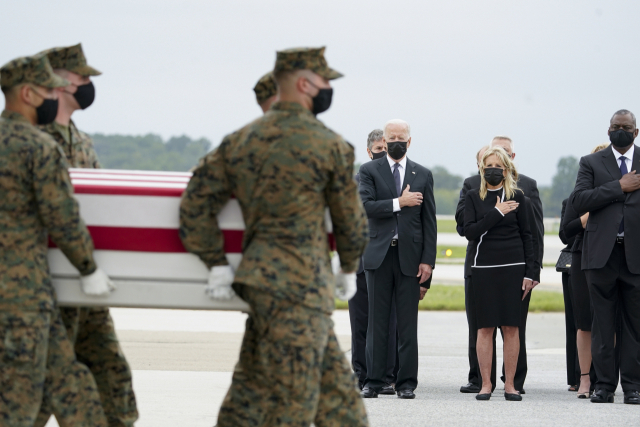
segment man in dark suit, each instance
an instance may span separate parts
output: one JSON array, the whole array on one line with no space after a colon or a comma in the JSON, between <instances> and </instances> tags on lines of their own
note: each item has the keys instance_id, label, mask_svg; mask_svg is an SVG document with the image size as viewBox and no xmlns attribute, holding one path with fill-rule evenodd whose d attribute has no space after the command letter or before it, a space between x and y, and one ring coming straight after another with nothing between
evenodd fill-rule
<instances>
[{"instance_id":1,"label":"man in dark suit","mask_svg":"<svg viewBox=\"0 0 640 427\"><path fill-rule=\"evenodd\" d=\"M465 299L469 329L469 361L470 367L467 385L461 387L460 391L464 393L478 393L482 382L476 352L477 330L471 297L472 293L471 286L471 271L469 258L465 262ZM531 201L530 205L532 209L534 221L531 226L534 248L536 255L536 269L541 269L544 247L544 230L542 204L540 199L536 181L519 173L518 186ZM515 387L521 394L525 394L524 387L527 372L526 339L526 324L531 294L530 292L523 301L521 323L519 328L520 344L520 349L514 382ZM464 212L464 203L467 191L480 188L481 175L474 175L464 181L455 215L458 232L463 236ZM496 136L491 142L490 146L501 146L511 158L515 159L512 140L505 136ZM493 362L492 371L492 382L494 389L496 386L496 359L495 336L494 338ZM471 253L467 250L467 257ZM535 280L534 286L539 283ZM477 159L478 164L482 159Z\"/></svg>"},{"instance_id":2,"label":"man in dark suit","mask_svg":"<svg viewBox=\"0 0 640 427\"><path fill-rule=\"evenodd\" d=\"M362 258L357 271L357 291L354 297L348 302L352 339L351 349L352 353L352 367L358 379L359 387L363 388L367 373L366 360L366 341L369 313L367 285ZM379 394L395 394L394 387L397 371L396 357L397 351L396 328L396 311L395 302L393 302L389 322L388 349L386 385L380 389ZM378 128L369 133L367 141L367 151L369 158L373 160L386 157L386 144L383 138L383 131ZM359 183L361 178L356 174L355 179Z\"/></svg>"},{"instance_id":3,"label":"man in dark suit","mask_svg":"<svg viewBox=\"0 0 640 427\"><path fill-rule=\"evenodd\" d=\"M615 366L614 338L616 326L616 308L620 311L622 326L617 344L620 348L620 376L626 404L640 404L640 191L640 175L636 174L640 167L640 152L633 142L638 134L635 115L627 110L618 110L611 119L608 133L612 144L608 148L582 158L575 189L571 197L572 206L580 214L590 212L583 239L582 266L587 278L593 311L592 338L592 358L597 377L596 390L590 401L594 403L613 403L618 381Z\"/></svg>"},{"instance_id":4,"label":"man in dark suit","mask_svg":"<svg viewBox=\"0 0 640 427\"><path fill-rule=\"evenodd\" d=\"M367 282L369 301L369 323L367 333L367 376L362 395L366 398L376 397L383 386L387 365L387 345L388 327L392 298L395 297L397 312L397 324L399 347L399 367L395 389L399 398L414 399L417 385L418 361L417 329L418 303L429 287L432 271L435 264L437 231L433 190L433 177L429 170L407 158L406 153L411 143L410 126L402 120L392 120L384 126L384 139L387 144L388 156L362 165L360 169L360 194L369 219L370 241L364 254L364 268Z\"/></svg>"}]
</instances>

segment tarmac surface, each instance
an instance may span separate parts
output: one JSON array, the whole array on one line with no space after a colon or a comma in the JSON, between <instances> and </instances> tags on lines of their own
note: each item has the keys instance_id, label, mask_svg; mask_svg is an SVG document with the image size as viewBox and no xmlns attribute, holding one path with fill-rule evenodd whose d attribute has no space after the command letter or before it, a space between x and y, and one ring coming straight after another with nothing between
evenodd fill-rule
<instances>
[{"instance_id":1,"label":"tarmac surface","mask_svg":"<svg viewBox=\"0 0 640 427\"><path fill-rule=\"evenodd\" d=\"M415 400L401 400L392 395L365 400L371 426L464 426L485 424L495 426L564 426L573 425L640 426L640 406L622 404L622 391L618 388L615 404L598 405L576 398L576 393L567 392L564 343L564 315L560 313L529 314L527 338L529 369L523 402L505 402L501 382L490 402L477 402L473 395L459 393L459 387L467 382L467 324L464 312L419 312L419 383ZM140 416L137 427L189 426L194 427L215 425L220 404L230 384L232 370L238 356L246 315L238 312L227 312L113 308L112 313L123 349L132 367L134 386L138 401ZM341 345L349 358L350 332L348 312L342 309L334 313L335 330ZM58 426L52 417L47 427ZM499 342L498 358L502 355Z\"/></svg>"}]
</instances>

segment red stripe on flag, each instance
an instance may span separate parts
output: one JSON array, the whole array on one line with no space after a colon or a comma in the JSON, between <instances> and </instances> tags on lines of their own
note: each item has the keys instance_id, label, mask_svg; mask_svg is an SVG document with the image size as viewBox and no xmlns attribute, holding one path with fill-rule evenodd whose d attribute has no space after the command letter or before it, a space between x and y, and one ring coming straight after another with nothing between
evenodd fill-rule
<instances>
[{"instance_id":1,"label":"red stripe on flag","mask_svg":"<svg viewBox=\"0 0 640 427\"><path fill-rule=\"evenodd\" d=\"M144 228L113 227L95 226L88 226L96 250L107 250L168 253L184 253L186 251L180 239L178 229ZM224 248L226 253L242 253L242 246L243 230L223 230L225 243ZM49 247L56 247L53 242L49 239Z\"/></svg>"},{"instance_id":2,"label":"red stripe on flag","mask_svg":"<svg viewBox=\"0 0 640 427\"><path fill-rule=\"evenodd\" d=\"M107 250L164 253L182 253L187 252L182 244L178 229L143 228L88 226L96 250ZM242 253L243 230L223 230L224 242L224 249L226 253ZM335 251L335 240L333 234L328 234L330 248ZM56 248L55 244L49 239L49 247Z\"/></svg>"},{"instance_id":3,"label":"red stripe on flag","mask_svg":"<svg viewBox=\"0 0 640 427\"><path fill-rule=\"evenodd\" d=\"M124 195L147 196L181 197L185 188L142 187L109 186L95 185L74 184L74 192L77 194L88 194L111 195Z\"/></svg>"}]
</instances>

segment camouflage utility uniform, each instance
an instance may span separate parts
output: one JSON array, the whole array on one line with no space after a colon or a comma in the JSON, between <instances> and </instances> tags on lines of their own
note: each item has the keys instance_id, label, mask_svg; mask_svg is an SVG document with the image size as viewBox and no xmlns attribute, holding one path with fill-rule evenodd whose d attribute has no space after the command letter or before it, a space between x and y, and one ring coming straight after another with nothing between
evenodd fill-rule
<instances>
[{"instance_id":1,"label":"camouflage utility uniform","mask_svg":"<svg viewBox=\"0 0 640 427\"><path fill-rule=\"evenodd\" d=\"M61 307L60 312L69 337L74 346L77 359L90 369L97 383L103 408L110 427L131 427L138 417L135 395L132 386L132 376L130 368L119 344L112 319L108 307ZM72 120L68 127L55 122L39 128L54 138L66 156L69 166L75 168L101 168L92 140L86 133L79 131ZM100 75L98 71L88 66L80 45L67 48L56 48L46 51L54 69L65 69L83 75ZM46 396L35 427L45 426L52 412Z\"/></svg>"},{"instance_id":2,"label":"camouflage utility uniform","mask_svg":"<svg viewBox=\"0 0 640 427\"><path fill-rule=\"evenodd\" d=\"M232 384L220 410L217 426L308 426L313 422L317 426L368 426L365 409L356 387L356 380L344 355L338 345L330 316L334 307L334 279L330 265L330 254L324 217L326 206L330 209L334 234L344 271L354 271L368 239L367 222L353 177L354 149L338 135L326 127L308 110L297 103L276 102L264 116L225 138L220 146L201 160L183 196L180 214L182 239L186 248L199 256L208 267L227 265L223 237L215 218L233 194L240 204L245 224L242 260L234 279L234 291L251 306L239 360L234 372Z\"/></svg>"},{"instance_id":3,"label":"camouflage utility uniform","mask_svg":"<svg viewBox=\"0 0 640 427\"><path fill-rule=\"evenodd\" d=\"M72 120L69 126L62 125L54 121L54 122L48 125L40 126L40 129L51 135L62 149L66 157L71 168L101 168L91 137L78 129Z\"/></svg>"},{"instance_id":4,"label":"camouflage utility uniform","mask_svg":"<svg viewBox=\"0 0 640 427\"><path fill-rule=\"evenodd\" d=\"M43 395L49 395L52 408L63 426L107 426L94 379L89 370L75 359L72 346L65 332L49 275L47 260L47 235L51 238L82 275L92 274L97 268L92 256L93 246L91 238L80 217L67 171L68 165L60 149L50 137L37 129L23 115L5 110L0 117L0 241L0 426L32 426L39 411ZM24 83L31 83L43 87L62 87L69 82L53 74L45 55L13 60L0 69L0 84L8 88Z\"/></svg>"}]
</instances>

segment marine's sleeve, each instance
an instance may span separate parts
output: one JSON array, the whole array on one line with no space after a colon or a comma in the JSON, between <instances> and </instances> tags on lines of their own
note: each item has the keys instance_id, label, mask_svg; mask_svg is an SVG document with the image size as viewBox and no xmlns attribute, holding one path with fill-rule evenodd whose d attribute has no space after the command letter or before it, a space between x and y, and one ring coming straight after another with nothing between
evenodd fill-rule
<instances>
[{"instance_id":1,"label":"marine's sleeve","mask_svg":"<svg viewBox=\"0 0 640 427\"><path fill-rule=\"evenodd\" d=\"M73 188L67 171L68 166L64 153L54 140L48 141L49 137L43 135L43 142L33 157L33 185L40 218L48 232L51 239L83 276L93 273L97 267L93 257L93 241L83 221L80 216L78 204L73 195Z\"/></svg>"},{"instance_id":2,"label":"marine's sleeve","mask_svg":"<svg viewBox=\"0 0 640 427\"><path fill-rule=\"evenodd\" d=\"M368 222L353 174L353 167L355 158L353 147L345 141L339 140L332 146L333 168L330 172L330 177L326 191L326 199L330 212L337 249L340 258L342 270L346 272L355 272L359 261L368 241Z\"/></svg>"},{"instance_id":3,"label":"marine's sleeve","mask_svg":"<svg viewBox=\"0 0 640 427\"><path fill-rule=\"evenodd\" d=\"M228 265L224 249L224 238L216 217L231 197L228 180L225 169L225 149L230 140L226 139L216 149L202 158L196 168L182 197L180 208L180 237L185 248L190 252L198 255L208 268L221 265Z\"/></svg>"}]
</instances>

